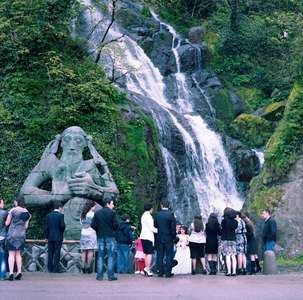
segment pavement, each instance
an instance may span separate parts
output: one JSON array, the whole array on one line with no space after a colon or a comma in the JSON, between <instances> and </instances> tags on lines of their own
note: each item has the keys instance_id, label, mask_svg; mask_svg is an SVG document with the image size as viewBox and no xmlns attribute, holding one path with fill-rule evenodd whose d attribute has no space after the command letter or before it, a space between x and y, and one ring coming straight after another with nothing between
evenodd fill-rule
<instances>
[{"instance_id":1,"label":"pavement","mask_svg":"<svg viewBox=\"0 0 303 300\"><path fill-rule=\"evenodd\" d=\"M42 300L47 300L51 299L60 300L78 299L93 300L121 299L126 300L172 299L227 300L231 299L235 300L239 299L244 300L303 300L303 273L293 273L287 274L226 277L222 274L216 276L202 275L196 275L176 276L172 278L145 277L141 275L119 275L117 281L96 281L95 275L64 273L58 274L38 273L24 273L21 281L0 281L0 300L33 300L37 299Z\"/></svg>"}]
</instances>

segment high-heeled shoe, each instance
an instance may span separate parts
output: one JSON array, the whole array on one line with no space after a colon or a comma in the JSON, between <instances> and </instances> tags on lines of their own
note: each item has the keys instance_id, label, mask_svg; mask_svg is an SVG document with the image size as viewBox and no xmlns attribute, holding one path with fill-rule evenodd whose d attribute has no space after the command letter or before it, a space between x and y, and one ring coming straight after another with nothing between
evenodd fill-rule
<instances>
[{"instance_id":1,"label":"high-heeled shoe","mask_svg":"<svg viewBox=\"0 0 303 300\"><path fill-rule=\"evenodd\" d=\"M143 270L144 271L144 275L148 277L152 277L153 275L153 274L149 269L148 271L145 267Z\"/></svg>"},{"instance_id":2,"label":"high-heeled shoe","mask_svg":"<svg viewBox=\"0 0 303 300\"><path fill-rule=\"evenodd\" d=\"M19 273L15 276L15 280L21 280L22 276L22 275L23 274Z\"/></svg>"}]
</instances>

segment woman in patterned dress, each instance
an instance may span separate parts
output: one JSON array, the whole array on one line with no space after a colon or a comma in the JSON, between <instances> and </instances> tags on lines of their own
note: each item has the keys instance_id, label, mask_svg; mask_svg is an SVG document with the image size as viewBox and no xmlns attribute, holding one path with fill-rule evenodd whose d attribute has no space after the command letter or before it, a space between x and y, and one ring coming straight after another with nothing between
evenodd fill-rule
<instances>
[{"instance_id":1,"label":"woman in patterned dress","mask_svg":"<svg viewBox=\"0 0 303 300\"><path fill-rule=\"evenodd\" d=\"M80 217L81 231L80 244L80 248L82 252L81 256L82 264L82 269L83 273L92 273L92 263L94 255L94 252L97 248L97 241L96 234L95 230L91 228L91 223L94 216L96 205L94 201L88 201L84 207Z\"/></svg>"},{"instance_id":2,"label":"woman in patterned dress","mask_svg":"<svg viewBox=\"0 0 303 300\"><path fill-rule=\"evenodd\" d=\"M6 244L6 249L8 250L9 254L8 262L9 266L9 275L8 280L20 280L22 276L21 270L22 266L22 260L21 251L24 249L26 232L31 216L27 209L24 206L24 202L22 198L17 198L14 202L14 207L9 212L5 224L9 226L7 235ZM17 273L14 279L14 269L15 263L17 268Z\"/></svg>"}]
</instances>

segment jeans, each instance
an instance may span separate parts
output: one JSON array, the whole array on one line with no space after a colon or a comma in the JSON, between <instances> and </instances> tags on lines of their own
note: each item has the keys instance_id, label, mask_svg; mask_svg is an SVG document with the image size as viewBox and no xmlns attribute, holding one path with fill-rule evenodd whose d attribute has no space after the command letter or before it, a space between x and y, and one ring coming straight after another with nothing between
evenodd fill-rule
<instances>
[{"instance_id":1,"label":"jeans","mask_svg":"<svg viewBox=\"0 0 303 300\"><path fill-rule=\"evenodd\" d=\"M4 280L6 276L6 257L5 246L4 241L0 241L0 280Z\"/></svg>"},{"instance_id":2,"label":"jeans","mask_svg":"<svg viewBox=\"0 0 303 300\"><path fill-rule=\"evenodd\" d=\"M129 245L125 244L119 243L117 245L117 269L118 273L129 273L129 263L130 249Z\"/></svg>"},{"instance_id":3,"label":"jeans","mask_svg":"<svg viewBox=\"0 0 303 300\"><path fill-rule=\"evenodd\" d=\"M274 249L276 242L274 241L266 241L264 245L264 251L270 251L268 250L273 251L274 251Z\"/></svg>"},{"instance_id":4,"label":"jeans","mask_svg":"<svg viewBox=\"0 0 303 300\"><path fill-rule=\"evenodd\" d=\"M114 277L114 257L116 249L116 242L115 238L108 237L106 238L98 238L98 248L97 269L97 279L101 280L103 279L103 275L104 261L105 253L107 253L108 259L108 271L107 269L108 274L108 278L111 279Z\"/></svg>"}]
</instances>

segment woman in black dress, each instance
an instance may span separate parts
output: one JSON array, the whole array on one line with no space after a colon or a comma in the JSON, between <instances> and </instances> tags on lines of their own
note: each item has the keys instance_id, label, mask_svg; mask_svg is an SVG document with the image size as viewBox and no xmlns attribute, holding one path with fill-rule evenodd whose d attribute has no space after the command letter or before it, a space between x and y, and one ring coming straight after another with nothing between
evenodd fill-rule
<instances>
[{"instance_id":1,"label":"woman in black dress","mask_svg":"<svg viewBox=\"0 0 303 300\"><path fill-rule=\"evenodd\" d=\"M22 276L21 271L22 263L22 259L21 252L24 248L25 242L25 238L26 230L28 226L29 222L31 216L26 208L24 208L24 204L23 199L19 198L19 199L14 200L14 207L9 212L5 224L9 227L6 240L6 249L8 250L9 254L8 262L9 266L9 275L8 280L14 280L14 267L16 263L17 269L17 275L15 276L15 280L20 280Z\"/></svg>"},{"instance_id":2,"label":"woman in black dress","mask_svg":"<svg viewBox=\"0 0 303 300\"><path fill-rule=\"evenodd\" d=\"M246 227L247 233L246 231L247 245L247 253L250 257L250 269L249 274L252 275L256 273L261 271L257 254L257 242L255 236L255 227L251 220L249 218L248 214L242 214L242 219L244 220Z\"/></svg>"},{"instance_id":3,"label":"woman in black dress","mask_svg":"<svg viewBox=\"0 0 303 300\"><path fill-rule=\"evenodd\" d=\"M217 215L215 213L211 213L207 222L205 231L206 235L206 248L207 258L210 269L210 275L216 275L217 271L218 248L218 236L221 235L221 227L218 221Z\"/></svg>"}]
</instances>

